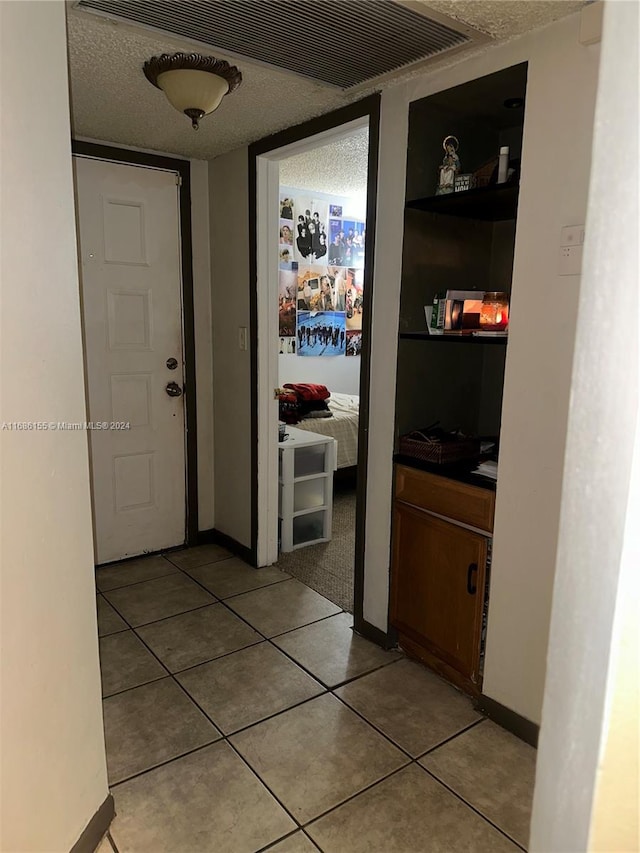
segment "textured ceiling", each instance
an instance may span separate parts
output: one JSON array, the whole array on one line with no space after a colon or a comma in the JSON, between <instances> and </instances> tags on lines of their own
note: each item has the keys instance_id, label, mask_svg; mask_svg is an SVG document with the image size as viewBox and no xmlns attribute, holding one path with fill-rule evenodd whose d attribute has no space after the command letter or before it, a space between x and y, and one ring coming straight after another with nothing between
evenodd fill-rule
<instances>
[{"instance_id":1,"label":"textured ceiling","mask_svg":"<svg viewBox=\"0 0 640 853\"><path fill-rule=\"evenodd\" d=\"M365 91L350 94L243 59L239 61L216 50L215 56L228 59L241 68L244 80L239 89L224 99L217 111L204 119L198 132L193 131L188 120L170 107L162 92L152 87L142 75L142 63L154 54L199 48L186 41L76 10L68 4L68 38L73 132L75 136L100 140L191 157L209 159L362 97ZM503 40L544 25L583 6L581 0L422 0L426 6L464 22L498 39ZM434 60L433 69L451 59ZM342 34L348 36L348 26Z\"/></svg>"},{"instance_id":2,"label":"textured ceiling","mask_svg":"<svg viewBox=\"0 0 640 853\"><path fill-rule=\"evenodd\" d=\"M285 186L344 196L361 196L366 194L368 143L368 128L363 128L342 139L280 161L280 183Z\"/></svg>"}]
</instances>

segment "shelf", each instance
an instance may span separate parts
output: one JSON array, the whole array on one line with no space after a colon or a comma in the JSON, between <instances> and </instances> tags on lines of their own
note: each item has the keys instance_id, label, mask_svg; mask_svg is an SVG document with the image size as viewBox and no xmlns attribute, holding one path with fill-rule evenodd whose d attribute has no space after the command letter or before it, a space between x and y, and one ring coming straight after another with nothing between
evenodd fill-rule
<instances>
[{"instance_id":1,"label":"shelf","mask_svg":"<svg viewBox=\"0 0 640 853\"><path fill-rule=\"evenodd\" d=\"M427 332L401 332L398 339L405 340L419 340L442 343L450 343L480 345L495 345L506 346L508 340L508 336L502 337L490 337L467 335L432 335Z\"/></svg>"},{"instance_id":2,"label":"shelf","mask_svg":"<svg viewBox=\"0 0 640 853\"><path fill-rule=\"evenodd\" d=\"M307 475L296 477L290 482L294 483L298 483L305 482L317 479L326 478L329 476L329 472L323 472L321 473ZM281 476L280 476L278 481L281 485L285 485L285 483Z\"/></svg>"},{"instance_id":3,"label":"shelf","mask_svg":"<svg viewBox=\"0 0 640 853\"><path fill-rule=\"evenodd\" d=\"M433 196L407 201L406 206L408 208L466 218L493 221L507 220L516 218L519 188L517 184L501 184L437 196Z\"/></svg>"},{"instance_id":4,"label":"shelf","mask_svg":"<svg viewBox=\"0 0 640 853\"><path fill-rule=\"evenodd\" d=\"M292 513L292 517L295 518L302 516L311 514L311 513L324 511L328 509L328 505L324 504L317 506L309 507L304 509L295 511Z\"/></svg>"}]
</instances>

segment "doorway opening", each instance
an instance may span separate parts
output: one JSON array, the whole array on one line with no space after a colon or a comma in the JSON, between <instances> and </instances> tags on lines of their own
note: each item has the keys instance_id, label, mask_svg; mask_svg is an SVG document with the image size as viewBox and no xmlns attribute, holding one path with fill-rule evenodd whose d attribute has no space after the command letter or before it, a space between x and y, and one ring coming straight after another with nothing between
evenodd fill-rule
<instances>
[{"instance_id":1,"label":"doorway opening","mask_svg":"<svg viewBox=\"0 0 640 853\"><path fill-rule=\"evenodd\" d=\"M249 149L255 165L255 197L251 200L256 224L254 263L255 281L255 365L254 453L255 493L254 536L256 565L263 566L274 563L352 614L357 631L362 624L369 376L369 336L372 296L379 100L377 96L256 144ZM287 437L279 441L279 426Z\"/></svg>"}]
</instances>

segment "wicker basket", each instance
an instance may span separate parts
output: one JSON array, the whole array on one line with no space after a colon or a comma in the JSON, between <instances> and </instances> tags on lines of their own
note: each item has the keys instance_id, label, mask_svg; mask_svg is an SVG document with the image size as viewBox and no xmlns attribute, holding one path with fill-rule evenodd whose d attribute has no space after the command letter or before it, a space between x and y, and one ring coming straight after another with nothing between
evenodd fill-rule
<instances>
[{"instance_id":1,"label":"wicker basket","mask_svg":"<svg viewBox=\"0 0 640 853\"><path fill-rule=\"evenodd\" d=\"M454 436L444 439L430 439L423 432L415 431L399 438L399 453L430 463L441 464L474 458L480 455L480 440L475 438Z\"/></svg>"}]
</instances>

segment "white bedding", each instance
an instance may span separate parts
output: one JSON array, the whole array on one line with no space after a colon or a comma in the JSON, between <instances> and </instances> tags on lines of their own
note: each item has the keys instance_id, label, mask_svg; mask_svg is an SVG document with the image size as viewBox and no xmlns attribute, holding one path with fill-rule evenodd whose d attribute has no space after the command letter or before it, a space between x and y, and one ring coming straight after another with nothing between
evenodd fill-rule
<instances>
[{"instance_id":1,"label":"white bedding","mask_svg":"<svg viewBox=\"0 0 640 853\"><path fill-rule=\"evenodd\" d=\"M312 418L304 419L294 426L298 428L324 435L333 436L337 441L337 468L353 466L357 465L359 396L333 393L327 402L334 417L324 418Z\"/></svg>"}]
</instances>

